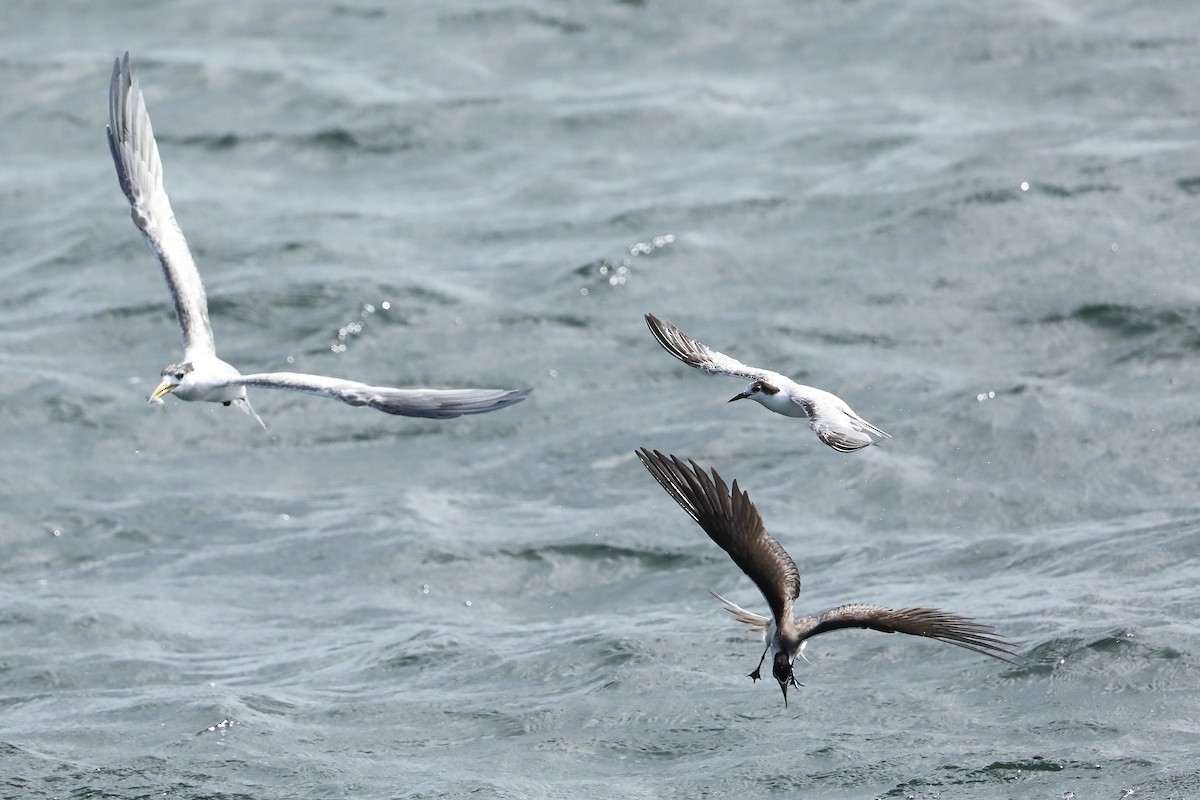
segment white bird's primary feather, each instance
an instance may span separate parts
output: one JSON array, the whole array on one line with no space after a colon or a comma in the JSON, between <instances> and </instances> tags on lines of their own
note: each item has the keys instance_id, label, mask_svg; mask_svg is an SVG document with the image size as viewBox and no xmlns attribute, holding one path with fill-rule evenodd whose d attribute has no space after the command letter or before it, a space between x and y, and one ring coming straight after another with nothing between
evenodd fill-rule
<instances>
[{"instance_id":1,"label":"white bird's primary feather","mask_svg":"<svg viewBox=\"0 0 1200 800\"><path fill-rule=\"evenodd\" d=\"M808 418L811 428L826 445L840 452L853 452L876 443L872 437L890 438L889 434L863 419L841 398L827 391L798 383L777 372L749 366L686 335L670 322L659 319L651 314L645 314L645 321L655 338L666 351L682 362L709 374L731 376L751 381L749 387L730 401L748 398L781 415Z\"/></svg>"},{"instance_id":2,"label":"white bird's primary feather","mask_svg":"<svg viewBox=\"0 0 1200 800\"><path fill-rule=\"evenodd\" d=\"M351 405L371 407L389 414L442 419L494 411L522 401L532 390L478 389L400 389L376 386L324 376L295 373L268 373L244 375L216 355L204 286L184 236L177 223L163 184L163 168L144 98L127 53L115 62L110 83L108 141L119 183L130 204L132 217L158 259L173 301L184 344L184 361L162 370L162 381L150 396L150 402L160 402L168 392L185 401L218 402L239 407L266 428L246 397L246 386L293 390L334 398Z\"/></svg>"},{"instance_id":3,"label":"white bird's primary feather","mask_svg":"<svg viewBox=\"0 0 1200 800\"><path fill-rule=\"evenodd\" d=\"M353 406L366 406L391 414L440 419L444 419L496 410L520 401L532 390L461 389L457 390L399 389L372 386L358 382L308 374L279 372L242 375L233 382L239 385L293 390L334 398Z\"/></svg>"}]
</instances>

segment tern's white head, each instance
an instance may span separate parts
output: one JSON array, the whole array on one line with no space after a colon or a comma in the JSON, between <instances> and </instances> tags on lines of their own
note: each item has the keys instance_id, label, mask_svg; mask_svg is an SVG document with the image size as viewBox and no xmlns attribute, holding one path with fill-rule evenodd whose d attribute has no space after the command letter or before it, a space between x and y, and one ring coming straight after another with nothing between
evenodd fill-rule
<instances>
[{"instance_id":1,"label":"tern's white head","mask_svg":"<svg viewBox=\"0 0 1200 800\"><path fill-rule=\"evenodd\" d=\"M178 364L172 364L163 369L161 381L148 399L150 403L161 403L164 396L178 388L193 370L193 365L189 362Z\"/></svg>"},{"instance_id":2,"label":"tern's white head","mask_svg":"<svg viewBox=\"0 0 1200 800\"><path fill-rule=\"evenodd\" d=\"M774 405L780 392L780 388L760 379L752 382L747 389L731 398L728 403L747 398L753 399L769 408Z\"/></svg>"}]
</instances>

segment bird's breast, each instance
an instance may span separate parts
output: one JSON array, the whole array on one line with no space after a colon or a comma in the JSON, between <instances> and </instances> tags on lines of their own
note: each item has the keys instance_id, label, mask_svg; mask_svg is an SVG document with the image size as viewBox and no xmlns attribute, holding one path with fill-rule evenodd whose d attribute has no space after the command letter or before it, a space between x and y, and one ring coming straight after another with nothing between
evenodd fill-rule
<instances>
[{"instance_id":1,"label":"bird's breast","mask_svg":"<svg viewBox=\"0 0 1200 800\"><path fill-rule=\"evenodd\" d=\"M807 418L807 414L803 405L793 400L789 395L782 391L772 395L758 394L753 398L768 409L776 413L791 417Z\"/></svg>"}]
</instances>

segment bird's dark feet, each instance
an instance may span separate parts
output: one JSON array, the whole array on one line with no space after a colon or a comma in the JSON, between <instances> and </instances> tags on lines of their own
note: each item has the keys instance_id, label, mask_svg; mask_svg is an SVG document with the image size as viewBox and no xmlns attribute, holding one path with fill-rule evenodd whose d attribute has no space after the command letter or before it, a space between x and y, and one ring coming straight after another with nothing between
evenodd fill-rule
<instances>
[{"instance_id":1,"label":"bird's dark feet","mask_svg":"<svg viewBox=\"0 0 1200 800\"><path fill-rule=\"evenodd\" d=\"M223 406L228 407L230 406L232 401L225 401L221 403Z\"/></svg>"},{"instance_id":2,"label":"bird's dark feet","mask_svg":"<svg viewBox=\"0 0 1200 800\"><path fill-rule=\"evenodd\" d=\"M756 682L761 679L760 668L756 668L753 672L749 674L753 681Z\"/></svg>"}]
</instances>

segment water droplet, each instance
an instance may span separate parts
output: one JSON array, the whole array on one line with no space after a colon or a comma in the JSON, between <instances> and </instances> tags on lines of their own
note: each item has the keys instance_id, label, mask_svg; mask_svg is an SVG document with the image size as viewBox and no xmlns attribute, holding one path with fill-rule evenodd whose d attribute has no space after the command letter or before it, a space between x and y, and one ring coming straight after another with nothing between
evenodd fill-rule
<instances>
[{"instance_id":1,"label":"water droplet","mask_svg":"<svg viewBox=\"0 0 1200 800\"><path fill-rule=\"evenodd\" d=\"M470 600L466 600L465 602L464 600L464 606L469 607L471 607L472 603Z\"/></svg>"},{"instance_id":2,"label":"water droplet","mask_svg":"<svg viewBox=\"0 0 1200 800\"><path fill-rule=\"evenodd\" d=\"M1030 184L1026 181L1022 181L1020 185L1021 191L1026 191L1030 188Z\"/></svg>"},{"instance_id":3,"label":"water droplet","mask_svg":"<svg viewBox=\"0 0 1200 800\"><path fill-rule=\"evenodd\" d=\"M421 594L428 595L430 591L430 584L424 583L421 587Z\"/></svg>"}]
</instances>

